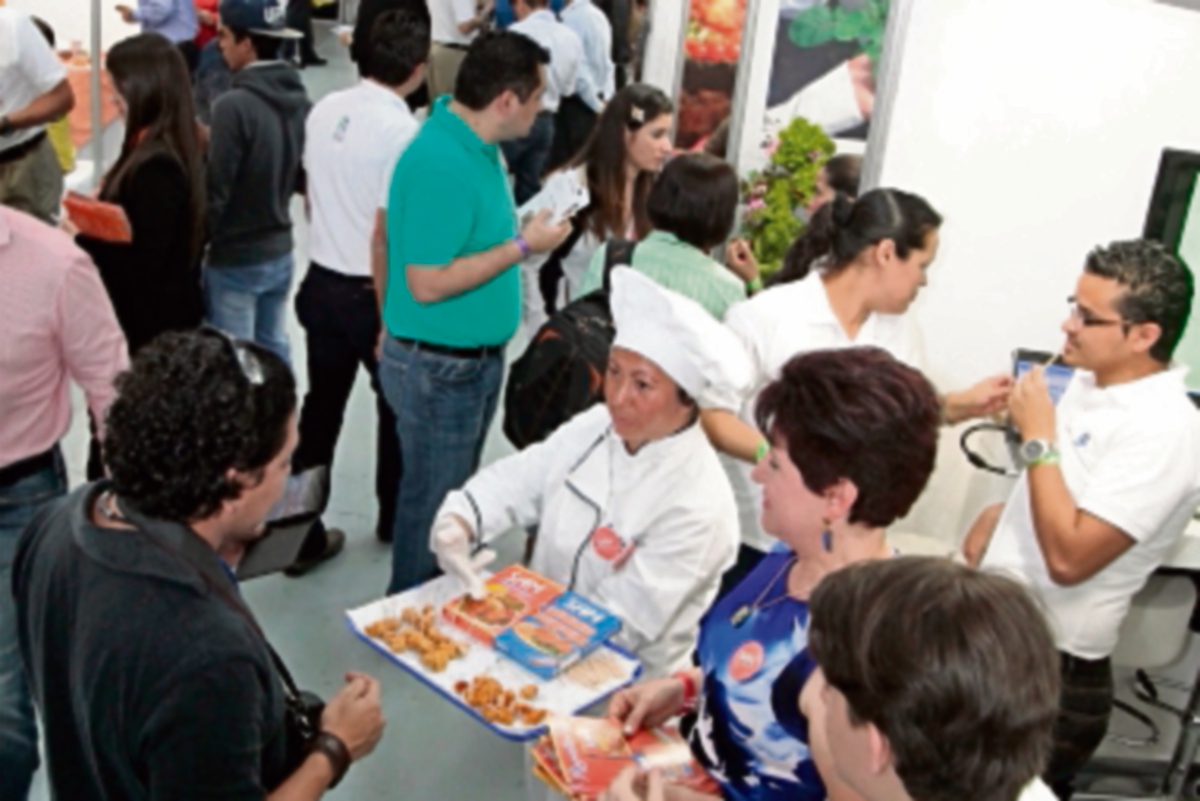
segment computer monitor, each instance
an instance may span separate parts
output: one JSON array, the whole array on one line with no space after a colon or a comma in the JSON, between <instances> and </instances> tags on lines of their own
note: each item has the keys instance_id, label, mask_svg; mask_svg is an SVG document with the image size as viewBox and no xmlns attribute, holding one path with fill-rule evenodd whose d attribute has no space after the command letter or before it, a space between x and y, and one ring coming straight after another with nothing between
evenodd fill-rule
<instances>
[{"instance_id":1,"label":"computer monitor","mask_svg":"<svg viewBox=\"0 0 1200 801\"><path fill-rule=\"evenodd\" d=\"M1200 153L1166 149L1163 153L1143 234L1145 238L1160 241L1196 274L1200 267L1200 196L1196 193L1200 182ZM1200 406L1200 298L1194 298L1192 312L1188 327L1175 352L1175 360L1188 366L1187 387L1193 402Z\"/></svg>"}]
</instances>

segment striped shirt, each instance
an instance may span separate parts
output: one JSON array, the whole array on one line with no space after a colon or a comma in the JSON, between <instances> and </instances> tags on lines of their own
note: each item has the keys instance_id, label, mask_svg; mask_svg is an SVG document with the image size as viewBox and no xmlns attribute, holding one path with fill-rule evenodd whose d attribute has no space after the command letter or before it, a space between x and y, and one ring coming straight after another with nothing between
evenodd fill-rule
<instances>
[{"instance_id":1,"label":"striped shirt","mask_svg":"<svg viewBox=\"0 0 1200 801\"><path fill-rule=\"evenodd\" d=\"M700 250L665 231L653 231L635 248L631 266L660 285L697 302L717 319L722 320L730 306L747 298L746 288L735 274ZM601 287L607 245L598 249L593 257L576 296L581 297Z\"/></svg>"}]
</instances>

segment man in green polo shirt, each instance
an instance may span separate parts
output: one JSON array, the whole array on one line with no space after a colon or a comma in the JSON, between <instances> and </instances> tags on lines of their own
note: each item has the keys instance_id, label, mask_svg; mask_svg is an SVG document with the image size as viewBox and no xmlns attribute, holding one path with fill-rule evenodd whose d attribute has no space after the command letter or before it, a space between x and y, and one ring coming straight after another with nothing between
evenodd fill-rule
<instances>
[{"instance_id":1,"label":"man in green polo shirt","mask_svg":"<svg viewBox=\"0 0 1200 801\"><path fill-rule=\"evenodd\" d=\"M521 296L517 263L531 252L550 252L568 236L570 223L552 224L546 211L518 231L512 194L497 142L525 137L539 112L549 54L520 33L484 34L471 44L457 78L454 96L435 99L431 116L398 162L392 179L387 212L388 270L383 302L384 344L378 379L395 414L403 464L393 531L393 569L389 593L399 592L422 583L437 574L436 561L429 548L430 526L445 493L462 485L478 467L482 446L496 409L504 368L503 351L519 322Z\"/></svg>"}]
</instances>

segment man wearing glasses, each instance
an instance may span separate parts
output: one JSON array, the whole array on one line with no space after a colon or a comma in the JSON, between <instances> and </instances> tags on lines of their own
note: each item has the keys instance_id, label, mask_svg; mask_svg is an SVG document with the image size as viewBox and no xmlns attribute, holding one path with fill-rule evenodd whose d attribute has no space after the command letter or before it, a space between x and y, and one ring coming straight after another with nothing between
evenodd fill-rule
<instances>
[{"instance_id":1,"label":"man wearing glasses","mask_svg":"<svg viewBox=\"0 0 1200 801\"><path fill-rule=\"evenodd\" d=\"M1074 777L1103 740L1112 708L1113 684L1110 656L1131 601L1176 542L1200 501L1200 416L1185 394L1184 369L1171 366L1171 356L1186 327L1193 299L1192 273L1157 244L1139 239L1095 249L1088 257L1063 329L1066 339L1060 358L1077 371L1056 409L1039 368L1019 380L1010 398L1011 421L1021 436L1025 471L1006 504L985 509L968 534L963 550L970 563L1015 574L1033 589L1047 609L1059 651L1063 684L1053 752L1046 778L1059 798L1070 798Z\"/></svg>"}]
</instances>

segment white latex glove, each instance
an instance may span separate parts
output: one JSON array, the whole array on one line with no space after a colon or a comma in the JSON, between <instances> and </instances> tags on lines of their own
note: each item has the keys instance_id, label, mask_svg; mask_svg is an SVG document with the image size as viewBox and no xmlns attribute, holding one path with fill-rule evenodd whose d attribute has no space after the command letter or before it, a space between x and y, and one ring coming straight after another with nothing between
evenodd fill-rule
<instances>
[{"instance_id":1,"label":"white latex glove","mask_svg":"<svg viewBox=\"0 0 1200 801\"><path fill-rule=\"evenodd\" d=\"M439 567L443 572L455 576L464 583L470 596L479 600L486 596L485 582L479 572L496 558L496 553L488 548L471 557L472 533L467 523L456 515L444 515L436 520L431 535L431 550L435 553Z\"/></svg>"}]
</instances>

